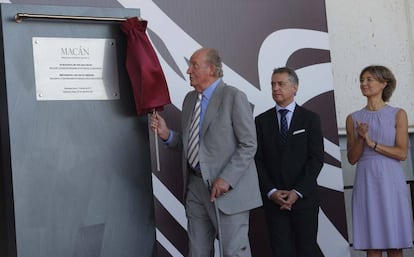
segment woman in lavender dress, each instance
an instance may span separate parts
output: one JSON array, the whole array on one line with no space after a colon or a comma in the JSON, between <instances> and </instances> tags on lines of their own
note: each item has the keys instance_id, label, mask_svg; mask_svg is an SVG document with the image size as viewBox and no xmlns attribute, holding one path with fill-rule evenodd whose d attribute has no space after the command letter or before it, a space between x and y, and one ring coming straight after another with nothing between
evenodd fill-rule
<instances>
[{"instance_id":1,"label":"woman in lavender dress","mask_svg":"<svg viewBox=\"0 0 414 257\"><path fill-rule=\"evenodd\" d=\"M389 257L402 256L402 248L412 248L412 226L407 187L402 167L400 162L407 158L408 146L408 127L407 114L403 109L392 107L386 104L390 98L396 86L396 81L394 76L388 68L381 66L368 66L361 71L360 78L360 88L362 93L367 99L367 104L364 108L349 115L346 120L347 142L347 154L348 160L352 165L357 163L352 200L353 235L355 250L366 250L368 257L380 257L385 250Z\"/></svg>"}]
</instances>

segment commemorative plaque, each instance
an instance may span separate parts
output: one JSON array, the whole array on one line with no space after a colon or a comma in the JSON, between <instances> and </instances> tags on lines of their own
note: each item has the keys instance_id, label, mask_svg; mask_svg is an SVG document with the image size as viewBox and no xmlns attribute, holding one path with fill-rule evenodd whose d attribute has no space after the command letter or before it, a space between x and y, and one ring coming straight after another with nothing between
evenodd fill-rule
<instances>
[{"instance_id":1,"label":"commemorative plaque","mask_svg":"<svg viewBox=\"0 0 414 257\"><path fill-rule=\"evenodd\" d=\"M116 43L115 39L97 38L62 38L40 37L32 37L36 91L36 98L38 101L55 100L112 100L120 98L119 92L118 71L117 66Z\"/></svg>"}]
</instances>

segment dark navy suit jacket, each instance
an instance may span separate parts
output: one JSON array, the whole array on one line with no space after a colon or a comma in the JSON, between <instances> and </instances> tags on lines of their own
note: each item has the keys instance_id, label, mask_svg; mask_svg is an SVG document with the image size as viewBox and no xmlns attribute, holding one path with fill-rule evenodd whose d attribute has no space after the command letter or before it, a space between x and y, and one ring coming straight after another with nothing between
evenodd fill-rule
<instances>
[{"instance_id":1,"label":"dark navy suit jacket","mask_svg":"<svg viewBox=\"0 0 414 257\"><path fill-rule=\"evenodd\" d=\"M266 194L273 188L284 190L290 190L295 189L304 197L299 199L292 207L296 209L315 207L319 205L319 200L317 182L317 178L323 165L324 153L323 138L319 115L304 108L296 105L291 121L287 137L287 141L285 145L281 144L280 139L279 126L276 112L276 108L272 108L256 117L255 121L257 133L258 147L255 159L259 176L260 186L264 201L269 201Z\"/></svg>"}]
</instances>

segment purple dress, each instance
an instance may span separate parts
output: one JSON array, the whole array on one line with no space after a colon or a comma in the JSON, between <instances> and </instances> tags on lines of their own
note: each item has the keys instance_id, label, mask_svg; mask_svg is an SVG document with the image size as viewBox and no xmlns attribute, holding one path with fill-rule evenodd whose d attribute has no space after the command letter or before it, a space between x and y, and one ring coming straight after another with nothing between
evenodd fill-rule
<instances>
[{"instance_id":1,"label":"purple dress","mask_svg":"<svg viewBox=\"0 0 414 257\"><path fill-rule=\"evenodd\" d=\"M400 161L387 157L376 152L367 146L365 146L363 153L357 164L352 199L353 239L354 248L359 250L368 249L384 249L407 248L412 247L412 230L411 213L409 207L408 191L404 174ZM399 109L387 105L378 111L369 111L365 109L352 113L352 119L356 128L356 121L368 123L370 138L382 145L392 146L395 144L396 122L396 114Z\"/></svg>"}]
</instances>

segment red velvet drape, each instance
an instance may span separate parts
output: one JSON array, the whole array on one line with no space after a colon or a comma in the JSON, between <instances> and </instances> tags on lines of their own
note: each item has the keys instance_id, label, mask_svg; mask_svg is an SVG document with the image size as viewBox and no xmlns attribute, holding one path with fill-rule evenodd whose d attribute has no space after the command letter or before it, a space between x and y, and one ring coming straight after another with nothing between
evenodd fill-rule
<instances>
[{"instance_id":1,"label":"red velvet drape","mask_svg":"<svg viewBox=\"0 0 414 257\"><path fill-rule=\"evenodd\" d=\"M128 19L121 24L121 30L127 35L127 45L126 68L131 82L136 106L137 114L141 115L152 112L154 110L162 110L164 105L171 103L167 83L159 61L155 52L146 34L147 21L140 20L136 17Z\"/></svg>"}]
</instances>

